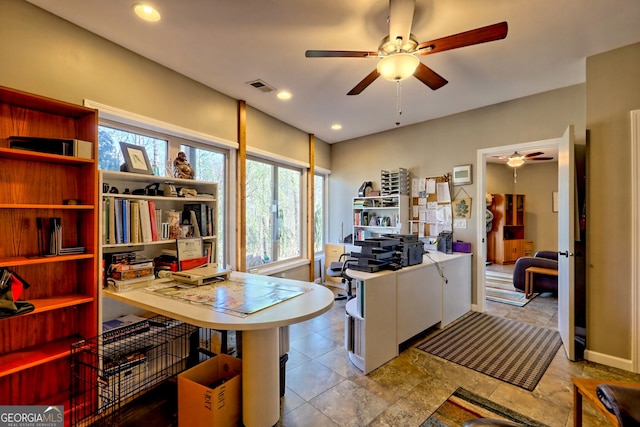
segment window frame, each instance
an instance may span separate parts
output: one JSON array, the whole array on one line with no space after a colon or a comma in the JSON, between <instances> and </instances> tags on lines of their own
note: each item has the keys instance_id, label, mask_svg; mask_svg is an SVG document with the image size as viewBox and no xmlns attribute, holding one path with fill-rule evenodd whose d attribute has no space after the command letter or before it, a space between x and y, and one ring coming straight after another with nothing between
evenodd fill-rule
<instances>
[{"instance_id":1,"label":"window frame","mask_svg":"<svg viewBox=\"0 0 640 427\"><path fill-rule=\"evenodd\" d=\"M270 259L276 259L268 263L250 267L247 265L247 271L253 273L268 274L288 268L298 264L308 264L309 262L305 252L306 238L306 184L308 176L308 167L302 164L296 162L288 161L283 162L273 158L272 156L251 154L247 153L246 162L252 161L268 165L276 171L281 168L294 171L300 173L299 186L299 206L298 204L299 216L298 238L299 244L299 255L284 259L278 259L273 257L278 255L280 242L278 225L279 225L277 210L272 209L271 216L274 226L271 232L272 246L271 248ZM278 202L278 184L279 174L274 173L272 179L271 206ZM245 258L248 254L248 247L245 247ZM248 233L248 229L245 223L245 233Z\"/></svg>"},{"instance_id":2,"label":"window frame","mask_svg":"<svg viewBox=\"0 0 640 427\"><path fill-rule=\"evenodd\" d=\"M224 216L223 220L224 228L223 233L220 237L227 243L222 246L221 254L223 265L236 265L235 252L230 249L236 244L235 233L230 232L236 228L235 203L229 203L236 198L236 176L230 172L236 169L236 158L239 145L235 142L215 137L165 122L143 116L93 101L85 98L84 106L98 110L98 126L104 126L152 136L155 138L168 139L167 153L168 157L167 162L171 159L176 157L182 144L199 146L206 149L220 151L226 153L225 172L225 188L218 187L218 195L224 194L225 205L219 207L218 214Z\"/></svg>"}]
</instances>

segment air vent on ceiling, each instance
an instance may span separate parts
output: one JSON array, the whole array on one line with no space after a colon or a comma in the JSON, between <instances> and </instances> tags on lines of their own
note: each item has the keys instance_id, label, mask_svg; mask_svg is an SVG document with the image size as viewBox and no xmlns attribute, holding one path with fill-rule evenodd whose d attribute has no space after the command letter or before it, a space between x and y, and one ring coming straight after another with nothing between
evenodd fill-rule
<instances>
[{"instance_id":1,"label":"air vent on ceiling","mask_svg":"<svg viewBox=\"0 0 640 427\"><path fill-rule=\"evenodd\" d=\"M253 81L247 82L247 84L252 86L257 89L265 93L269 93L275 90L275 88L274 87L259 79Z\"/></svg>"}]
</instances>

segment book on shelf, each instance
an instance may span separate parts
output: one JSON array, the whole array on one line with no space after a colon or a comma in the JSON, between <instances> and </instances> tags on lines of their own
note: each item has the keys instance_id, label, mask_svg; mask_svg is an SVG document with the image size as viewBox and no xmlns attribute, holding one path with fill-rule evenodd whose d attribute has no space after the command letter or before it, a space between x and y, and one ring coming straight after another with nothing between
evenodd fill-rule
<instances>
[{"instance_id":1,"label":"book on shelf","mask_svg":"<svg viewBox=\"0 0 640 427\"><path fill-rule=\"evenodd\" d=\"M149 199L148 204L148 209L150 217L151 237L153 242L158 240L158 234L157 229L158 231L157 216L157 211L155 207L155 201Z\"/></svg>"},{"instance_id":2,"label":"book on shelf","mask_svg":"<svg viewBox=\"0 0 640 427\"><path fill-rule=\"evenodd\" d=\"M131 243L137 243L141 241L140 230L141 227L140 204L135 201L131 203Z\"/></svg>"},{"instance_id":3,"label":"book on shelf","mask_svg":"<svg viewBox=\"0 0 640 427\"><path fill-rule=\"evenodd\" d=\"M153 242L152 236L150 215L149 208L149 204L147 200L140 200L140 210L141 228L142 242Z\"/></svg>"},{"instance_id":4,"label":"book on shelf","mask_svg":"<svg viewBox=\"0 0 640 427\"><path fill-rule=\"evenodd\" d=\"M59 255L62 247L62 231L61 218L49 218L49 235L50 239L49 252L50 255Z\"/></svg>"},{"instance_id":5,"label":"book on shelf","mask_svg":"<svg viewBox=\"0 0 640 427\"><path fill-rule=\"evenodd\" d=\"M123 243L123 229L122 220L123 222L122 213L122 199L114 198L115 234L115 240L113 243L119 244Z\"/></svg>"},{"instance_id":6,"label":"book on shelf","mask_svg":"<svg viewBox=\"0 0 640 427\"><path fill-rule=\"evenodd\" d=\"M115 214L115 200L111 198L107 198L108 214L108 238L106 241L111 244L116 243L116 239Z\"/></svg>"},{"instance_id":7,"label":"book on shelf","mask_svg":"<svg viewBox=\"0 0 640 427\"><path fill-rule=\"evenodd\" d=\"M123 210L122 215L123 213L123 243L130 243L131 224L130 209L130 204L131 204L129 199L123 199L123 205L122 203Z\"/></svg>"},{"instance_id":8,"label":"book on shelf","mask_svg":"<svg viewBox=\"0 0 640 427\"><path fill-rule=\"evenodd\" d=\"M204 203L184 203L184 211L188 210L195 214L195 221L193 221L193 215L190 216L190 220L192 225L198 225L198 229L201 236L208 236L211 228L208 224L210 216L207 209L209 206ZM194 236L198 237L195 233L194 229Z\"/></svg>"}]
</instances>

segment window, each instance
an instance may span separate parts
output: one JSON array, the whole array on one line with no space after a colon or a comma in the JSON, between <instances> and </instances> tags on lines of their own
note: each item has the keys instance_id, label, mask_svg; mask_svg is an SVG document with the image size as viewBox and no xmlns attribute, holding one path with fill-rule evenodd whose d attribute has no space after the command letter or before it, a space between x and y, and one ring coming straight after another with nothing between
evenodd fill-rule
<instances>
[{"instance_id":1,"label":"window","mask_svg":"<svg viewBox=\"0 0 640 427\"><path fill-rule=\"evenodd\" d=\"M326 176L317 174L314 177L314 253L324 252L324 241L325 243L324 235L326 214L325 209L325 188Z\"/></svg>"},{"instance_id":2,"label":"window","mask_svg":"<svg viewBox=\"0 0 640 427\"><path fill-rule=\"evenodd\" d=\"M301 188L302 174L301 170L283 166L274 163L253 159L247 159L246 198L246 264L247 268L253 268L268 263L300 257L302 250L302 193Z\"/></svg>"},{"instance_id":3,"label":"window","mask_svg":"<svg viewBox=\"0 0 640 427\"><path fill-rule=\"evenodd\" d=\"M218 220L216 227L218 231L217 236L217 247L218 261L219 265L224 265L222 257L224 253L224 245L225 243L224 234L218 230L224 230L224 215L222 214L225 205L226 171L227 156L225 152L186 145L181 145L179 150L185 152L187 159L194 170L195 175L194 179L201 181L213 182L218 183L218 209L219 213Z\"/></svg>"},{"instance_id":4,"label":"window","mask_svg":"<svg viewBox=\"0 0 640 427\"><path fill-rule=\"evenodd\" d=\"M98 129L99 143L99 170L106 170L119 171L124 161L119 142L123 142L144 147L154 170L154 175L161 176L167 176L166 170L168 143L167 139L163 139L146 134L138 133L128 130L104 126L100 125Z\"/></svg>"},{"instance_id":5,"label":"window","mask_svg":"<svg viewBox=\"0 0 640 427\"><path fill-rule=\"evenodd\" d=\"M102 120L98 128L99 160L99 169L117 171L124 162L119 142L121 141L144 147L154 170L154 176L173 176L172 165L173 159L169 159L169 152L174 153L184 151L188 160L195 172L195 179L200 181L217 182L218 186L217 252L219 265L225 265L225 212L227 176L227 165L230 151L199 143L191 140L110 121Z\"/></svg>"}]
</instances>

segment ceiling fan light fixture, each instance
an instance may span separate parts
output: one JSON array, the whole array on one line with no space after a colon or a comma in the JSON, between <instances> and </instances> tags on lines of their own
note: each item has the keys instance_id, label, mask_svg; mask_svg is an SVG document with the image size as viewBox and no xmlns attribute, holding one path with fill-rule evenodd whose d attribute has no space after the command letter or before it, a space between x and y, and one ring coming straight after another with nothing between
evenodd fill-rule
<instances>
[{"instance_id":1,"label":"ceiling fan light fixture","mask_svg":"<svg viewBox=\"0 0 640 427\"><path fill-rule=\"evenodd\" d=\"M377 63L377 70L384 79L391 81L398 81L403 80L413 75L420 62L420 61L415 55L404 52L397 53L394 53L384 57Z\"/></svg>"},{"instance_id":2,"label":"ceiling fan light fixture","mask_svg":"<svg viewBox=\"0 0 640 427\"><path fill-rule=\"evenodd\" d=\"M133 5L134 12L141 18L147 21L154 22L158 22L161 18L160 13L153 7L146 4L137 3Z\"/></svg>"},{"instance_id":3,"label":"ceiling fan light fixture","mask_svg":"<svg viewBox=\"0 0 640 427\"><path fill-rule=\"evenodd\" d=\"M508 166L516 168L517 167L521 166L526 162L520 157L512 157L508 159L507 164Z\"/></svg>"}]
</instances>

